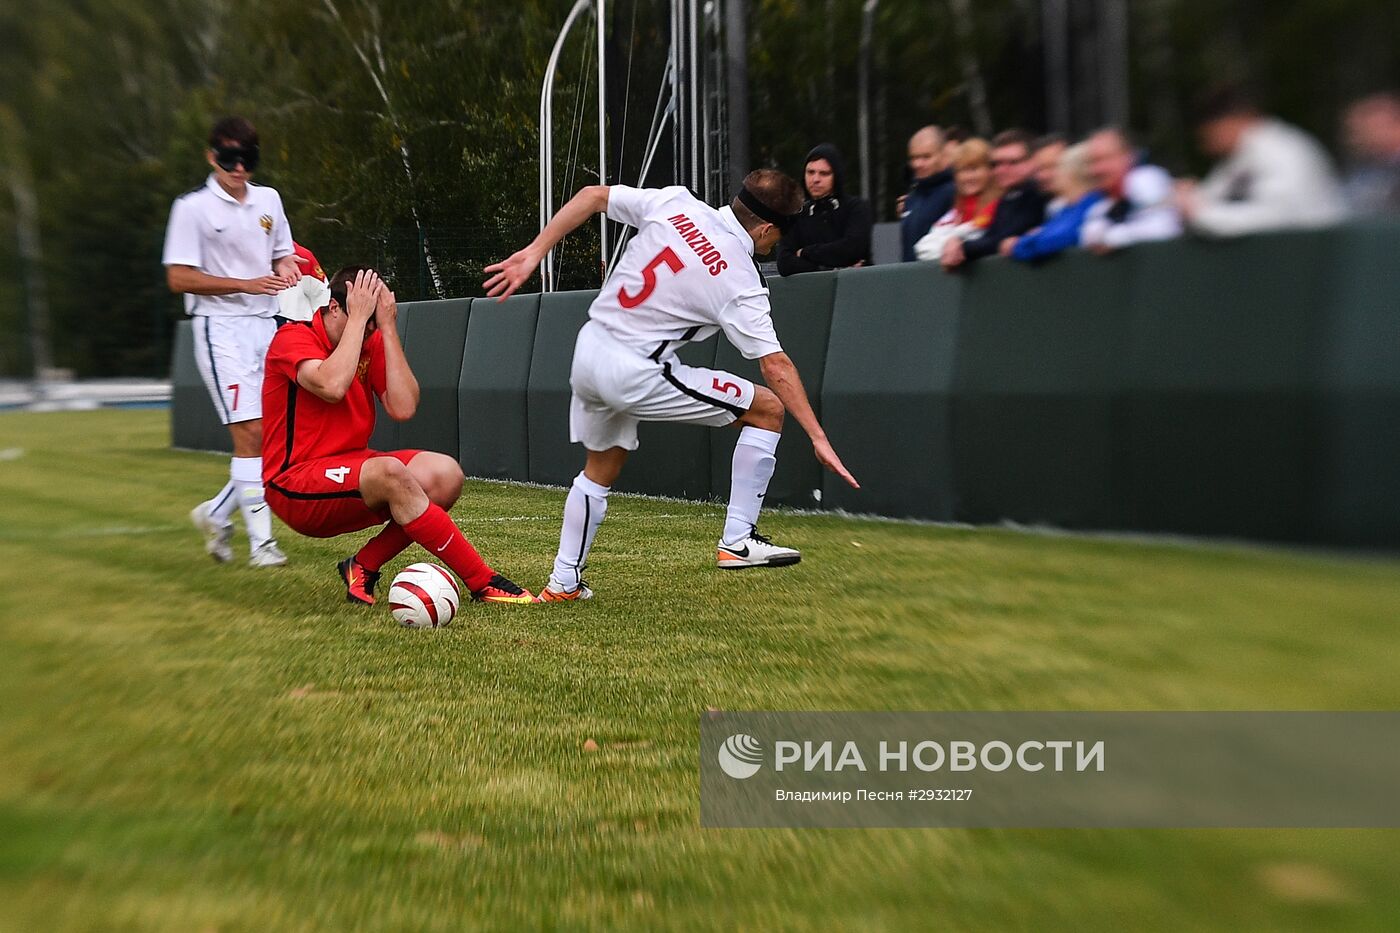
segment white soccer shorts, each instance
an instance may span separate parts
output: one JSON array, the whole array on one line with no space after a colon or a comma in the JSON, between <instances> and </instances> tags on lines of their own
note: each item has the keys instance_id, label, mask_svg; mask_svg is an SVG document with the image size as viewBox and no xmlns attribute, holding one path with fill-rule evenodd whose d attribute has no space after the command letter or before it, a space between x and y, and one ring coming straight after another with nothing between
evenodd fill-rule
<instances>
[{"instance_id":1,"label":"white soccer shorts","mask_svg":"<svg viewBox=\"0 0 1400 933\"><path fill-rule=\"evenodd\" d=\"M266 353L278 326L272 318L249 316L195 316L192 321L196 364L222 423L227 424L262 418L261 399Z\"/></svg>"},{"instance_id":2,"label":"white soccer shorts","mask_svg":"<svg viewBox=\"0 0 1400 933\"><path fill-rule=\"evenodd\" d=\"M671 353L652 358L614 339L603 326L591 321L582 328L577 339L571 373L570 441L583 444L588 450L601 451L614 447L635 450L638 446L637 425L642 421L676 422L715 427L726 427L745 414L754 401L754 383L733 373L685 365Z\"/></svg>"}]
</instances>

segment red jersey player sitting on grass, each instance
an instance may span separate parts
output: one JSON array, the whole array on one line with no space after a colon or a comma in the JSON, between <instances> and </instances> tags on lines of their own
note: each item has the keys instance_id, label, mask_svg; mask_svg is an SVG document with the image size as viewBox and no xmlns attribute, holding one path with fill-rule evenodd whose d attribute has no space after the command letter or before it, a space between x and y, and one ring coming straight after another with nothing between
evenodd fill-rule
<instances>
[{"instance_id":1,"label":"red jersey player sitting on grass","mask_svg":"<svg viewBox=\"0 0 1400 933\"><path fill-rule=\"evenodd\" d=\"M372 270L348 266L331 277L329 303L308 320L281 327L268 349L262 395L265 417L263 471L267 502L278 517L295 531L311 537L332 537L388 522L383 530L337 567L350 601L371 605L380 567L415 541L460 575L474 599L485 602L530 603L533 595L492 570L446 513L460 496L464 477L456 460L441 453L415 450L380 452L367 449L375 418L373 395L377 395L390 416L402 422L415 414L420 387L407 362L396 329L397 306L394 295Z\"/></svg>"}]
</instances>

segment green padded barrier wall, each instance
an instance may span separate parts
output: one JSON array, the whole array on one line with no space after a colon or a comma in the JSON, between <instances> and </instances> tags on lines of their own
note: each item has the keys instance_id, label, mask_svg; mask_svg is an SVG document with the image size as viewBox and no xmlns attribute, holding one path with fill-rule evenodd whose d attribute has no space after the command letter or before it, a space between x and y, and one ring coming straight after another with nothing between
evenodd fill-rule
<instances>
[{"instance_id":1,"label":"green padded barrier wall","mask_svg":"<svg viewBox=\"0 0 1400 933\"><path fill-rule=\"evenodd\" d=\"M1127 526L1147 530L1294 540L1310 536L1319 455L1316 384L1323 316L1331 306L1328 269L1337 259L1337 231L1326 231L1217 242L1185 241L1139 247L1133 251L1132 324L1127 370L1126 477L1132 504Z\"/></svg>"},{"instance_id":2,"label":"green padded barrier wall","mask_svg":"<svg viewBox=\"0 0 1400 933\"><path fill-rule=\"evenodd\" d=\"M385 451L405 448L410 445L401 442L402 424L389 417L377 397L375 403L376 420L369 444L371 449ZM401 344L407 348L409 322L412 315L413 303L402 303L399 307L397 326ZM410 357L410 365L414 365Z\"/></svg>"},{"instance_id":3,"label":"green padded barrier wall","mask_svg":"<svg viewBox=\"0 0 1400 933\"><path fill-rule=\"evenodd\" d=\"M838 272L830 341L821 400L824 426L836 450L864 488L856 492L830 473L823 473L824 506L852 511L945 520L954 516L950 442L950 401L962 284L961 277L947 275L934 263L911 263Z\"/></svg>"},{"instance_id":4,"label":"green padded barrier wall","mask_svg":"<svg viewBox=\"0 0 1400 933\"><path fill-rule=\"evenodd\" d=\"M631 455L616 488L622 491L696 499L708 498L712 487L710 465L712 436L717 429L682 424L644 423L639 426L639 449ZM677 354L681 361L692 366L713 368L718 338L713 337L705 341L686 345Z\"/></svg>"},{"instance_id":5,"label":"green padded barrier wall","mask_svg":"<svg viewBox=\"0 0 1400 933\"><path fill-rule=\"evenodd\" d=\"M803 372L834 445L865 486L859 493L820 473L823 507L904 517L1045 522L1052 524L1395 547L1400 545L1400 262L1400 224L1383 224L1213 242L1190 240L1142 246L1108 259L1073 254L1032 270L992 259L969 275L946 275L934 264L883 266L771 283L779 334ZM568 370L574 336L592 295L560 294L516 297L503 304L477 299L463 324L460 302L403 309L399 331L424 384L423 421L405 429L381 415L373 445L449 447L454 417L458 460L473 475L567 484L582 458L567 441ZM646 425L618 489L700 498L725 495L733 434L677 425ZM228 451L229 441L195 369L191 323L178 324L172 360L172 445ZM770 499L799 504L818 475L796 424L788 425ZM681 352L687 362L750 374L755 368L714 339ZM441 395L458 352L463 347L455 404ZM830 304L829 338L821 339Z\"/></svg>"},{"instance_id":6,"label":"green padded barrier wall","mask_svg":"<svg viewBox=\"0 0 1400 933\"><path fill-rule=\"evenodd\" d=\"M468 299L452 299L413 303L409 315L411 322L405 344L405 354L420 386L420 401L414 417L398 425L398 445L403 448L437 451L456 457L460 450L458 434L458 388L461 375L463 351L472 301Z\"/></svg>"},{"instance_id":7,"label":"green padded barrier wall","mask_svg":"<svg viewBox=\"0 0 1400 933\"><path fill-rule=\"evenodd\" d=\"M588 309L597 291L553 293L542 295L529 375L528 404L529 481L555 485L569 485L583 466L584 448L569 442L570 370L575 340L579 330L587 320Z\"/></svg>"},{"instance_id":8,"label":"green padded barrier wall","mask_svg":"<svg viewBox=\"0 0 1400 933\"><path fill-rule=\"evenodd\" d=\"M527 392L540 295L515 295L503 302L485 298L474 299L468 323L458 391L459 461L469 476L523 480L528 477Z\"/></svg>"},{"instance_id":9,"label":"green padded barrier wall","mask_svg":"<svg viewBox=\"0 0 1400 933\"><path fill-rule=\"evenodd\" d=\"M232 453L232 441L228 430L221 422L195 363L192 323L188 318L177 323L173 342L171 376L172 386L171 429L171 443L174 448Z\"/></svg>"},{"instance_id":10,"label":"green padded barrier wall","mask_svg":"<svg viewBox=\"0 0 1400 933\"><path fill-rule=\"evenodd\" d=\"M768 278L773 319L779 340L799 371L816 414L821 417L821 398L836 283L835 272ZM800 425L790 417L786 420L777 454L777 465L765 502L808 508L820 507L812 492L822 489L822 470L812 455L811 445ZM732 429L711 437L712 491L721 500L728 498L733 448L738 432ZM715 368L742 375L759 384L763 383L758 362L747 360L721 335L716 353Z\"/></svg>"},{"instance_id":11,"label":"green padded barrier wall","mask_svg":"<svg viewBox=\"0 0 1400 933\"><path fill-rule=\"evenodd\" d=\"M1337 543L1395 546L1400 540L1400 396L1400 232L1400 224L1390 223L1343 230L1333 282L1328 351L1322 362L1324 427L1323 442L1324 455L1317 522L1320 538Z\"/></svg>"},{"instance_id":12,"label":"green padded barrier wall","mask_svg":"<svg viewBox=\"0 0 1400 933\"><path fill-rule=\"evenodd\" d=\"M966 274L958 341L953 418L954 481L958 519L978 523L1006 520L1078 528L1123 528L1126 512L1117 426L1120 419L1122 375L1128 328L1129 255L1105 259L1078 252L1033 267L999 258L988 260Z\"/></svg>"}]
</instances>

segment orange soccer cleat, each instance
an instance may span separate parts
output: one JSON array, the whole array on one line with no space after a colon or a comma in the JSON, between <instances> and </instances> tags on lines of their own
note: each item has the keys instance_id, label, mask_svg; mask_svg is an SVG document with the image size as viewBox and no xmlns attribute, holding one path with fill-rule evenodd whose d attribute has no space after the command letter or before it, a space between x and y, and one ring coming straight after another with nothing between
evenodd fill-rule
<instances>
[{"instance_id":1,"label":"orange soccer cleat","mask_svg":"<svg viewBox=\"0 0 1400 933\"><path fill-rule=\"evenodd\" d=\"M536 596L536 601L542 603L548 603L577 601L591 599L594 594L586 582L580 580L579 585L571 590L556 589L552 582Z\"/></svg>"},{"instance_id":2,"label":"orange soccer cleat","mask_svg":"<svg viewBox=\"0 0 1400 933\"><path fill-rule=\"evenodd\" d=\"M373 592L380 576L379 572L366 570L352 556L340 562L337 566L337 570L346 587L346 595L347 601L364 605L374 605L376 601Z\"/></svg>"}]
</instances>

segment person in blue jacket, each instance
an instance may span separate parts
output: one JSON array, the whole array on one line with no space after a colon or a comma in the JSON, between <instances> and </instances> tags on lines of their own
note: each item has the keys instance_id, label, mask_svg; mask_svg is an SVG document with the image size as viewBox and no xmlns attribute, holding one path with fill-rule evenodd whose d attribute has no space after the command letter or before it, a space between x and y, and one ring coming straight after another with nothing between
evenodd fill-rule
<instances>
[{"instance_id":1,"label":"person in blue jacket","mask_svg":"<svg viewBox=\"0 0 1400 933\"><path fill-rule=\"evenodd\" d=\"M1049 217L1043 225L1019 237L1010 238L1002 242L1000 249L1001 255L1028 262L1047 259L1063 251L1080 245L1081 229L1092 207L1103 198L1102 192L1098 191L1089 172L1088 149L1086 144L1081 143L1065 150L1054 176L1054 195L1061 208Z\"/></svg>"}]
</instances>

